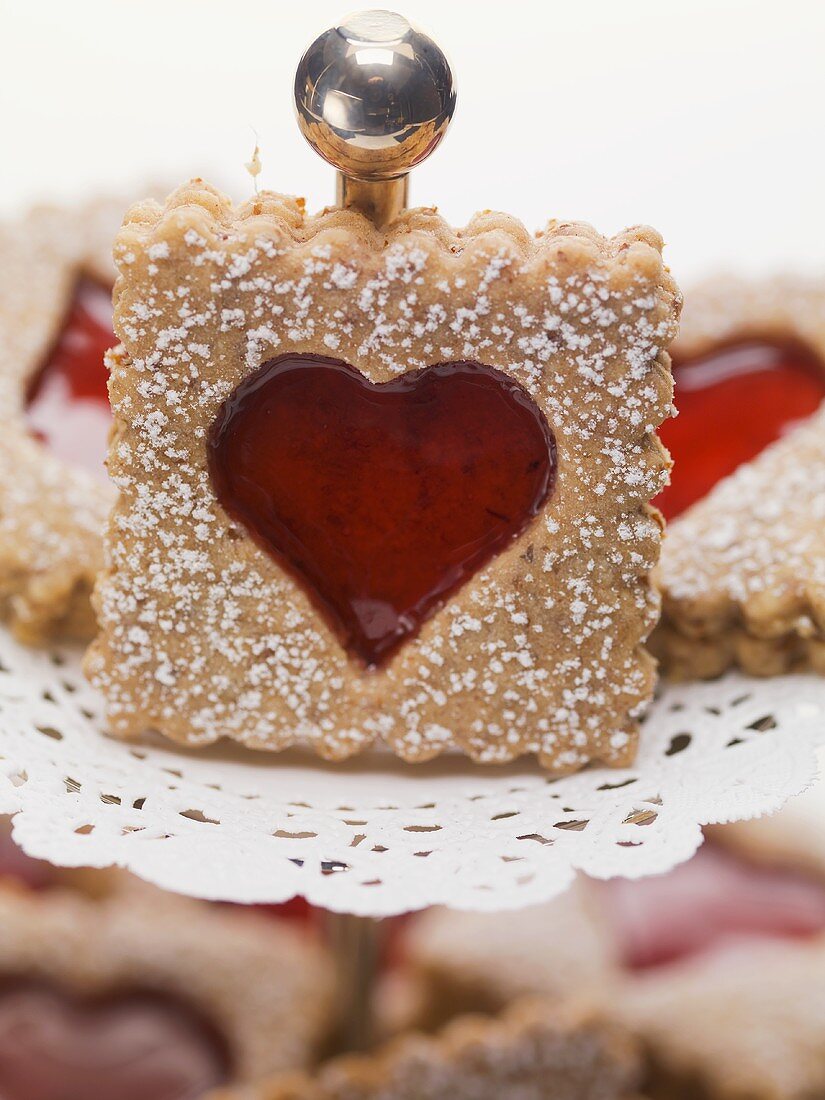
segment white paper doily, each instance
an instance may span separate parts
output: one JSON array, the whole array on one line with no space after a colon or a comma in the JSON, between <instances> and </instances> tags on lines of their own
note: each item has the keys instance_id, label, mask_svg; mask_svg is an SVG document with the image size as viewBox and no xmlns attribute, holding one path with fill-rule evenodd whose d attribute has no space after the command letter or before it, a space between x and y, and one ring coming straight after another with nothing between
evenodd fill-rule
<instances>
[{"instance_id":1,"label":"white paper doily","mask_svg":"<svg viewBox=\"0 0 825 1100\"><path fill-rule=\"evenodd\" d=\"M77 650L26 650L0 630L0 813L14 813L14 837L28 854L60 865L123 866L160 886L196 896L246 902L278 902L297 894L332 910L380 916L440 903L466 909L500 909L538 903L565 890L577 868L597 877L636 876L663 871L691 856L701 841L700 825L771 812L811 782L816 772L816 748L825 742L825 681L810 675L759 681L733 674L715 683L666 687L646 720L638 759L631 770L591 769L565 779L550 779L531 762L487 769L454 757L414 768L379 752L337 766L300 753L273 755L220 746L194 753L155 738L127 745L104 736L101 701L82 678Z\"/></svg>"}]
</instances>

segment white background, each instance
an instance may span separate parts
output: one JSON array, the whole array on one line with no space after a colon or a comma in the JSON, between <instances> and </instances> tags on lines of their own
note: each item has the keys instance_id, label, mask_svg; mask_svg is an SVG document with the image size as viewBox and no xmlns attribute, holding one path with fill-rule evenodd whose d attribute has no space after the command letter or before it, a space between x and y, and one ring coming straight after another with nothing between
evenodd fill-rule
<instances>
[{"instance_id":1,"label":"white background","mask_svg":"<svg viewBox=\"0 0 825 1100\"><path fill-rule=\"evenodd\" d=\"M438 204L446 216L460 225L478 208L507 208L536 229L550 217L588 219L605 233L644 220L664 232L672 268L683 282L720 267L756 272L778 267L825 271L823 114L825 99L825 4L811 0L682 0L498 0L404 0L402 11L425 27L448 49L459 77L459 105L452 131L438 153L413 176L413 202ZM315 35L347 12L345 0L0 0L0 211L15 210L36 199L82 195L144 179L178 180L197 173L216 180L239 198L251 189L242 165L250 157L253 126L260 133L265 187L305 195L313 209L330 200L333 175L301 141L291 114L292 78L298 56Z\"/></svg>"}]
</instances>

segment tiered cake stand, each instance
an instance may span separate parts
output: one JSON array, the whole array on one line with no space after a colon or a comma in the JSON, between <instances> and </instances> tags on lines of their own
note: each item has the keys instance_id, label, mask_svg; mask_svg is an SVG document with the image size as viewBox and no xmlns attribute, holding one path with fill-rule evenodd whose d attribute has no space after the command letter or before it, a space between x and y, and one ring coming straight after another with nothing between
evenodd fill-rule
<instances>
[{"instance_id":1,"label":"tiered cake stand","mask_svg":"<svg viewBox=\"0 0 825 1100\"><path fill-rule=\"evenodd\" d=\"M565 778L551 778L531 762L485 768L452 756L427 765L408 766L377 750L344 764L330 765L297 751L276 756L225 746L191 752L154 737L126 744L106 736L101 701L80 674L80 652L65 648L36 651L21 647L0 629L0 813L13 815L13 836L27 854L65 866L118 866L162 887L198 897L245 903L283 902L297 894L341 917L332 926L354 1024L353 1046L364 1040L369 969L375 956L374 919L437 904L467 909L502 910L545 901L565 890L578 870L600 878L661 873L690 857L701 843L702 825L769 813L814 780L817 749L825 740L825 680L798 675L757 682L734 673L714 683L664 687L645 720L638 760L627 770L589 769ZM301 126L320 153L343 171L338 201L365 209L380 223L404 205L406 171L435 147L452 113L454 90L448 64L432 41L407 28L404 50L406 80L412 55L435 88L436 115L410 120L383 113L386 134L355 134L314 115L319 82L345 80L352 34L389 53L400 28L374 12L320 38L303 60L295 86ZM416 89L407 83L404 104L415 106Z\"/></svg>"}]
</instances>

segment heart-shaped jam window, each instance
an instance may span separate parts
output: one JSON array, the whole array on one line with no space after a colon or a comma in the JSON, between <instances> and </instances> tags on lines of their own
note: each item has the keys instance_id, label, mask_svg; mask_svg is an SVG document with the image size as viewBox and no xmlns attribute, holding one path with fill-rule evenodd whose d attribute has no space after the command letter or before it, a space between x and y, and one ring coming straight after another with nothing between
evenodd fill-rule
<instances>
[{"instance_id":1,"label":"heart-shaped jam window","mask_svg":"<svg viewBox=\"0 0 825 1100\"><path fill-rule=\"evenodd\" d=\"M104 355L116 342L112 327L111 290L89 279L81 279L75 289L67 315L45 362L32 381L27 396L27 420L32 431L60 458L105 478L105 462L111 418Z\"/></svg>"},{"instance_id":2,"label":"heart-shaped jam window","mask_svg":"<svg viewBox=\"0 0 825 1100\"><path fill-rule=\"evenodd\" d=\"M99 1001L79 1001L51 987L20 983L0 990L0 1097L4 1100L179 1100L198 1100L208 1091L226 1082L228 1074L227 1055L212 1029L182 1005L169 998L146 994L128 994Z\"/></svg>"},{"instance_id":3,"label":"heart-shaped jam window","mask_svg":"<svg viewBox=\"0 0 825 1100\"><path fill-rule=\"evenodd\" d=\"M753 338L721 345L695 358L674 359L675 401L680 414L662 425L659 435L675 461L670 484L654 501L668 519L676 516L705 495L717 483L816 410L825 397L825 363L808 347L798 342Z\"/></svg>"},{"instance_id":4,"label":"heart-shaped jam window","mask_svg":"<svg viewBox=\"0 0 825 1100\"><path fill-rule=\"evenodd\" d=\"M222 505L268 553L300 579L347 649L368 666L380 666L461 585L524 531L554 491L557 447L547 421L527 392L503 372L474 362L446 362L376 385L347 363L325 357L292 355L270 360L237 387L222 407L209 435L209 465L214 488Z\"/></svg>"}]
</instances>

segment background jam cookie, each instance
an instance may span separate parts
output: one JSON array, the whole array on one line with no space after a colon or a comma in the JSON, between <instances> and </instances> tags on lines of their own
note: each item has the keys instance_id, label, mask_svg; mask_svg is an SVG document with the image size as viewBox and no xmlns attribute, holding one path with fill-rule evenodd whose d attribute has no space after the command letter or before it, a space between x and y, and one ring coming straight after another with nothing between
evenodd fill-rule
<instances>
[{"instance_id":1,"label":"background jam cookie","mask_svg":"<svg viewBox=\"0 0 825 1100\"><path fill-rule=\"evenodd\" d=\"M663 591L663 616L652 643L668 676L685 679L718 675L733 664L754 675L766 676L804 669L825 672L825 407L750 463L740 468L670 527L656 578Z\"/></svg>"},{"instance_id":2,"label":"background jam cookie","mask_svg":"<svg viewBox=\"0 0 825 1100\"><path fill-rule=\"evenodd\" d=\"M340 1058L324 1065L316 1076L294 1075L281 1077L249 1087L220 1093L213 1100L409 1100L425 1097L429 1100L501 1100L507 1096L524 1100L622 1100L634 1095L638 1081L638 1062L631 1040L617 1028L604 1023L585 1010L569 1006L562 1009L540 1001L523 1001L495 1020L471 1017L456 1020L437 1036L409 1035L369 1055Z\"/></svg>"},{"instance_id":3,"label":"background jam cookie","mask_svg":"<svg viewBox=\"0 0 825 1100\"><path fill-rule=\"evenodd\" d=\"M125 350L111 361L115 424L108 467L121 493L108 528L108 566L95 595L102 630L87 659L89 677L106 694L113 731L128 735L150 727L197 745L225 736L271 750L304 740L325 756L342 759L381 738L406 760L423 760L455 747L486 763L536 752L547 767L568 772L594 759L623 765L634 752L638 716L653 689L653 664L642 645L659 611L648 577L658 555L661 527L647 504L666 479L667 459L654 430L670 411L671 381L666 350L675 332L679 295L660 258L661 241L651 230L634 230L609 241L585 226L553 224L537 239L507 215L482 215L458 233L431 211L409 211L382 232L356 212L338 210L307 218L300 203L269 194L239 207L198 182L176 192L163 208L147 203L132 210L117 241L116 328Z\"/></svg>"},{"instance_id":4,"label":"background jam cookie","mask_svg":"<svg viewBox=\"0 0 825 1100\"><path fill-rule=\"evenodd\" d=\"M796 669L825 670L825 413L817 412L825 398L825 287L820 279L783 279L755 282L720 279L698 288L688 297L682 329L675 351L676 402L681 415L662 431L675 460L672 482L657 501L670 516L694 505L669 527L656 577L663 594L663 615L650 643L668 676L685 679L714 676L735 664L753 675L773 675Z\"/></svg>"},{"instance_id":5,"label":"background jam cookie","mask_svg":"<svg viewBox=\"0 0 825 1100\"><path fill-rule=\"evenodd\" d=\"M0 224L0 393L4 428L0 434L0 608L22 640L37 642L54 635L87 639L93 633L94 621L89 601L91 589L102 559L101 532L114 495L105 475L104 462L110 419L103 354L114 342L110 305L112 280L111 244L122 210L123 199L71 209L42 208L17 221Z\"/></svg>"},{"instance_id":6,"label":"background jam cookie","mask_svg":"<svg viewBox=\"0 0 825 1100\"><path fill-rule=\"evenodd\" d=\"M127 1100L196 1100L211 1088L310 1065L331 1023L332 967L320 948L295 926L259 915L187 901L146 888L126 891L98 901L57 890L36 894L0 886L0 1094L9 1100L49 1100L57 1095L84 1098L119 1096Z\"/></svg>"}]
</instances>

